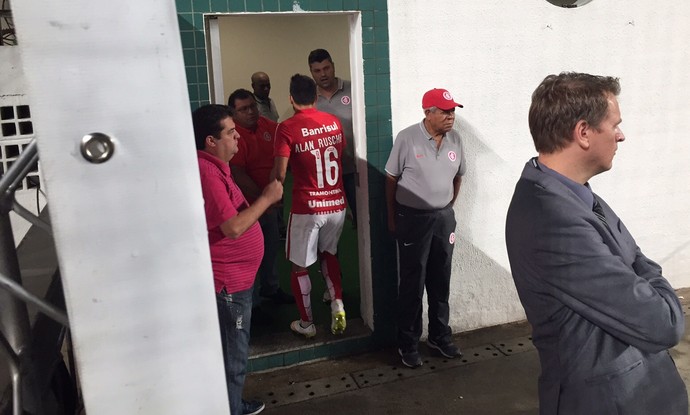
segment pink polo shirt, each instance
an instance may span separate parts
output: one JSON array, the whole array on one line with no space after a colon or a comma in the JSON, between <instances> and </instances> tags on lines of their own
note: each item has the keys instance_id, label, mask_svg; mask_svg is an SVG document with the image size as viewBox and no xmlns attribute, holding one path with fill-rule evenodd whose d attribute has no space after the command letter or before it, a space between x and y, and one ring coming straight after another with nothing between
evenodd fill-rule
<instances>
[{"instance_id":1,"label":"pink polo shirt","mask_svg":"<svg viewBox=\"0 0 690 415\"><path fill-rule=\"evenodd\" d=\"M233 293L249 289L252 285L263 256L263 236L258 222L254 224L238 238L234 240L224 236L219 226L242 210L250 206L233 179L228 165L216 157L204 151L198 150L197 152L210 248L215 287L216 292L220 292L224 286L227 293Z\"/></svg>"}]
</instances>

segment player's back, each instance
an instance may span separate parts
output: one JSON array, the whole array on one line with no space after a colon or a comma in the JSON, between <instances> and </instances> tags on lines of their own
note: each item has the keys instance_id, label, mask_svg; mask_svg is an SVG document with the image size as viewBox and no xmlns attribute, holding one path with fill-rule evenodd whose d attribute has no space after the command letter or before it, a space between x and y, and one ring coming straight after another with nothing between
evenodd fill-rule
<instances>
[{"instance_id":1,"label":"player's back","mask_svg":"<svg viewBox=\"0 0 690 415\"><path fill-rule=\"evenodd\" d=\"M343 197L342 176L342 164L341 159L345 145L344 135L340 121L333 115L311 108L297 111L294 116L280 124L277 131L276 156L289 157L289 162L293 177L293 213L317 213L344 209L345 205Z\"/></svg>"}]
</instances>

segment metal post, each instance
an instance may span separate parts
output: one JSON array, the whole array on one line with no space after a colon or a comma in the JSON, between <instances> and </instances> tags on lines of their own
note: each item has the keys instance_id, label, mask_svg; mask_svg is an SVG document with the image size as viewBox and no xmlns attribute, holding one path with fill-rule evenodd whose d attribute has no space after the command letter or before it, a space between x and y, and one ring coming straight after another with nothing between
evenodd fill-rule
<instances>
[{"instance_id":1,"label":"metal post","mask_svg":"<svg viewBox=\"0 0 690 415\"><path fill-rule=\"evenodd\" d=\"M17 364L11 364L13 392L13 406L15 415L20 414L24 405L23 397L34 405L38 404L38 398L31 387L22 388L27 378L22 374L30 374L32 370L32 365L27 363L27 350L30 346L31 335L29 318L26 304L8 290L0 288L0 331L6 340L5 345L10 347L13 354L12 361ZM4 276L17 286L21 287L22 282L9 213L14 201L14 192L17 185L36 161L38 156L35 141L32 141L19 156L12 167L0 179L0 275ZM31 375L27 379L34 379Z\"/></svg>"},{"instance_id":2,"label":"metal post","mask_svg":"<svg viewBox=\"0 0 690 415\"><path fill-rule=\"evenodd\" d=\"M28 312L25 304L6 290L0 290L0 329L16 358L20 356L29 345L30 337L30 329ZM13 235L8 211L3 208L0 214L0 272L19 284L21 284L18 261L15 249ZM22 408L21 395L21 370L20 365L11 365L13 385L13 405L16 414L22 413L15 410Z\"/></svg>"},{"instance_id":3,"label":"metal post","mask_svg":"<svg viewBox=\"0 0 690 415\"><path fill-rule=\"evenodd\" d=\"M21 379L20 362L18 357L15 353L5 337L1 332L0 334L0 351L4 352L10 367L12 382L12 389L13 415L21 415L22 411L21 402L22 404L21 393Z\"/></svg>"}]
</instances>

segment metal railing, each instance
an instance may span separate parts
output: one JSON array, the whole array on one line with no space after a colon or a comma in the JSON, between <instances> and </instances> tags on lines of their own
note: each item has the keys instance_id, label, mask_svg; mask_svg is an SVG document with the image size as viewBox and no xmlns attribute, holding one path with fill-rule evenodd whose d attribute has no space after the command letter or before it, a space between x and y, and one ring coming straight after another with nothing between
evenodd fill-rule
<instances>
[{"instance_id":1,"label":"metal railing","mask_svg":"<svg viewBox=\"0 0 690 415\"><path fill-rule=\"evenodd\" d=\"M25 410L29 413L45 413L41 407L43 399L40 389L35 387L39 377L35 357L31 355L32 345L32 332L27 305L29 303L37 307L39 311L65 327L69 326L68 318L65 312L28 291L23 287L17 254L9 215L12 211L36 226L50 232L50 225L16 202L15 192L23 179L38 161L37 145L34 138L24 149L12 165L0 179L0 302L2 309L0 316L0 352L6 356L11 373L12 401L12 410L14 415L21 415Z\"/></svg>"}]
</instances>

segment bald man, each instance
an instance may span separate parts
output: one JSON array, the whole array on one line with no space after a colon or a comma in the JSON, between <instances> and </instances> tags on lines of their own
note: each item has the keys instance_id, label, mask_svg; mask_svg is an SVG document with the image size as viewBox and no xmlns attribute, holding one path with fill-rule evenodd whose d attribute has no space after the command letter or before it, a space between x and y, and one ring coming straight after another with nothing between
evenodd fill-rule
<instances>
[{"instance_id":1,"label":"bald man","mask_svg":"<svg viewBox=\"0 0 690 415\"><path fill-rule=\"evenodd\" d=\"M255 72L251 77L251 84L260 115L276 122L278 121L279 115L274 102L269 96L271 88L270 79L268 75L264 72Z\"/></svg>"}]
</instances>

